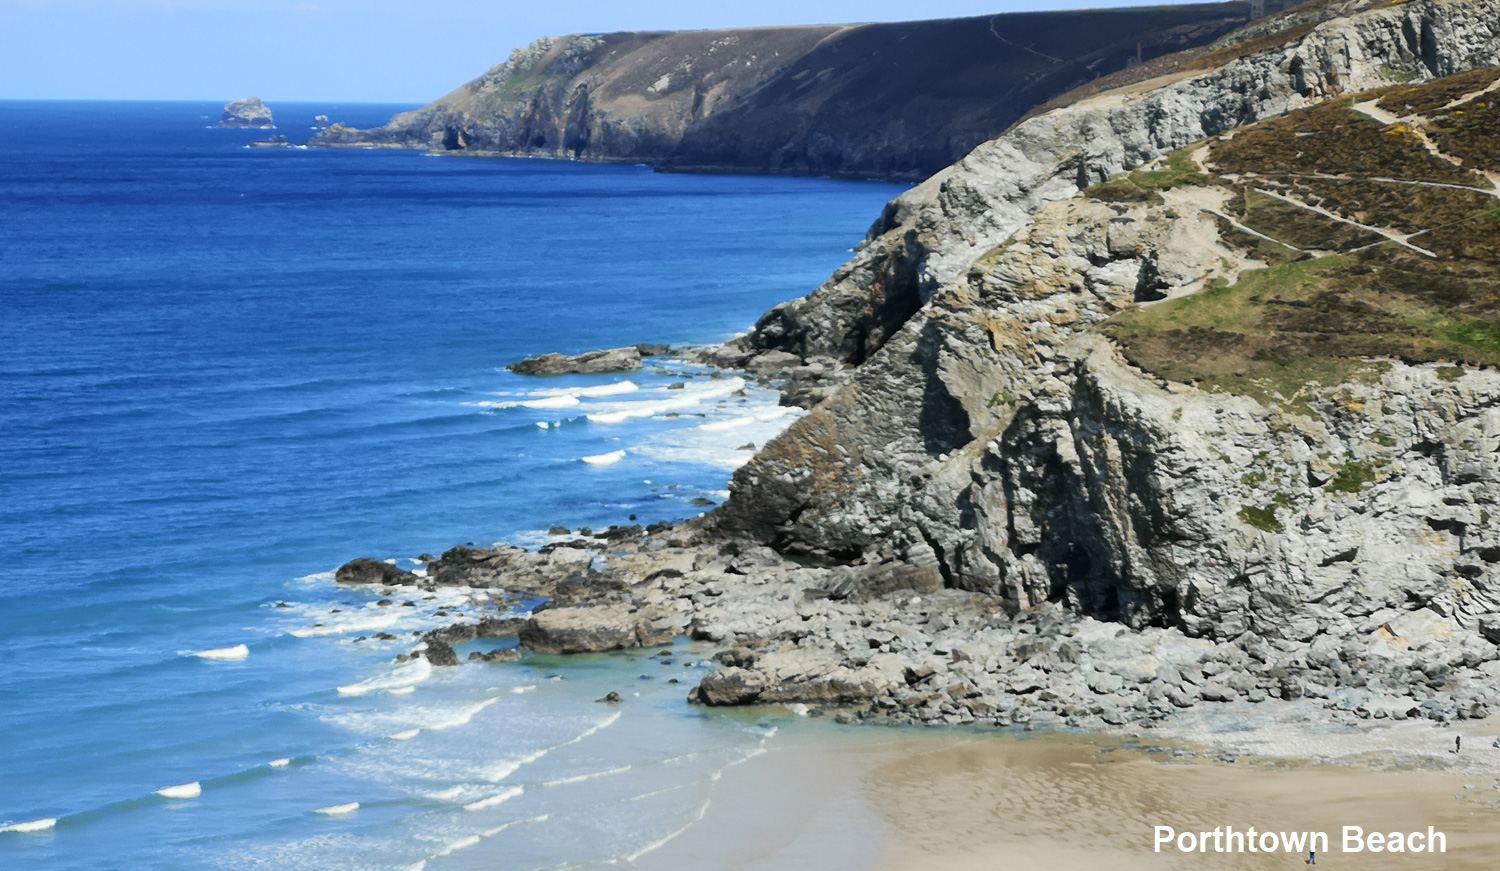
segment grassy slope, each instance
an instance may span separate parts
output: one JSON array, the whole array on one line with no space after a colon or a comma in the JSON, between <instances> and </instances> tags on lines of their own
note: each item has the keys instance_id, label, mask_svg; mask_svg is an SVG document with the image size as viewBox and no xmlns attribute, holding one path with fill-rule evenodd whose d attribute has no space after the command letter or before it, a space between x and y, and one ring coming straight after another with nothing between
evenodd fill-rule
<instances>
[{"instance_id":1,"label":"grassy slope","mask_svg":"<svg viewBox=\"0 0 1500 871\"><path fill-rule=\"evenodd\" d=\"M1500 171L1500 89L1453 107L1448 105L1500 78L1500 70L1482 70L1429 83L1330 102L1242 130L1232 138L1211 143L1210 176L1198 172L1181 151L1156 172L1133 172L1090 190L1098 199L1151 201L1161 188L1185 184L1215 184L1231 190L1230 211L1241 224L1287 244L1269 243L1221 222L1224 239L1267 263L1267 268L1243 272L1235 284L1123 312L1104 326L1130 361L1164 377L1300 406L1310 389L1361 377L1379 366L1378 358L1484 366L1500 366L1500 204L1491 181L1476 170ZM1410 244L1436 255L1427 256L1374 233L1283 201L1275 193L1407 238ZM1355 111L1352 104L1378 97L1382 109L1407 116L1388 126ZM1429 152L1418 132L1424 132L1455 163Z\"/></svg>"}]
</instances>

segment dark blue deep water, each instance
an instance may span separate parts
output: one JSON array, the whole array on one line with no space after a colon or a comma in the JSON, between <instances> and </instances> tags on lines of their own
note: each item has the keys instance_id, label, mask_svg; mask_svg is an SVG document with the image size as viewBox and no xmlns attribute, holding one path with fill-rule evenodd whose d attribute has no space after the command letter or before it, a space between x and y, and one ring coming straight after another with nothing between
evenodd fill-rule
<instances>
[{"instance_id":1,"label":"dark blue deep water","mask_svg":"<svg viewBox=\"0 0 1500 871\"><path fill-rule=\"evenodd\" d=\"M554 671L545 660L424 672L390 664L416 632L483 604L465 593L417 601L399 614L330 584L328 571L356 554L400 560L463 542L541 543L545 528L681 518L701 510L693 499L719 499L731 469L792 417L764 393L668 359L632 375L527 380L502 368L527 353L649 342L698 343L724 340L774 303L807 292L843 260L895 186L808 179L656 174L644 168L514 160L435 158L409 152L243 148L261 132L209 129L219 107L205 104L0 102L0 551L6 562L0 618L0 828L0 868L37 869L581 867L638 856L700 813L715 773L767 740L755 727L686 709L680 687L642 681L644 704L610 715L590 700L642 667L622 656ZM273 104L281 131L300 142L314 113L369 126L404 106ZM243 644L242 659L192 655ZM384 628L407 641L356 641Z\"/></svg>"}]
</instances>

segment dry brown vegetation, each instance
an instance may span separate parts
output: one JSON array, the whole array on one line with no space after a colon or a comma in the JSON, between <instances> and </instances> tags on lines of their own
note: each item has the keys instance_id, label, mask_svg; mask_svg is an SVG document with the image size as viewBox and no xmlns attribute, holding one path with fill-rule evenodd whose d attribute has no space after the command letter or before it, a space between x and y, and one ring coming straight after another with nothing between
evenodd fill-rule
<instances>
[{"instance_id":1,"label":"dry brown vegetation","mask_svg":"<svg viewBox=\"0 0 1500 871\"><path fill-rule=\"evenodd\" d=\"M1500 78L1500 70L1491 69L1406 88L1331 102L1246 128L1229 139L1212 143L1208 167L1219 175L1204 181L1231 189L1226 211L1246 227L1287 244L1277 245L1220 222L1223 240L1269 265L1241 273L1236 283L1120 313L1104 327L1133 363L1168 378L1298 406L1312 387L1363 377L1379 368L1379 358L1500 366L1500 201L1493 182L1478 170L1500 170L1496 138L1500 92L1492 91L1461 106L1441 109ZM1401 122L1386 125L1357 112L1352 104L1377 97L1404 113ZM1418 131L1425 131L1443 154L1431 153ZM1430 106L1428 115L1403 110Z\"/></svg>"}]
</instances>

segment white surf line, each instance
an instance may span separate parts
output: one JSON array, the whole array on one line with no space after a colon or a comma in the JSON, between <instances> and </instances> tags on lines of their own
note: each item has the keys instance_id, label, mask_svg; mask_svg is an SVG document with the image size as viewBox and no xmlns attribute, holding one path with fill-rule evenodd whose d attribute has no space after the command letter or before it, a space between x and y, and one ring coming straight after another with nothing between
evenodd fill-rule
<instances>
[{"instance_id":1,"label":"white surf line","mask_svg":"<svg viewBox=\"0 0 1500 871\"><path fill-rule=\"evenodd\" d=\"M286 757L270 760L267 765L272 768L282 768L290 765L291 759Z\"/></svg>"},{"instance_id":2,"label":"white surf line","mask_svg":"<svg viewBox=\"0 0 1500 871\"><path fill-rule=\"evenodd\" d=\"M445 857L456 851L470 847L480 843L482 837L478 834L474 834L463 838L451 843L432 857L437 858Z\"/></svg>"},{"instance_id":3,"label":"white surf line","mask_svg":"<svg viewBox=\"0 0 1500 871\"><path fill-rule=\"evenodd\" d=\"M693 818L679 829L631 854L624 859L628 863L633 863L641 857L660 848L686 832L704 818L712 801L714 791L724 773L729 769L769 752L765 745L769 739L769 735L761 740L758 747L736 760L731 761L709 775L710 785L704 801Z\"/></svg>"},{"instance_id":4,"label":"white surf line","mask_svg":"<svg viewBox=\"0 0 1500 871\"><path fill-rule=\"evenodd\" d=\"M360 808L360 802L350 802L317 809L313 812L320 814L327 815L342 815L354 812Z\"/></svg>"},{"instance_id":5,"label":"white surf line","mask_svg":"<svg viewBox=\"0 0 1500 871\"><path fill-rule=\"evenodd\" d=\"M556 787L578 783L601 777L610 776L632 770L634 766L626 765L617 768L557 779L538 784L542 787Z\"/></svg>"},{"instance_id":6,"label":"white surf line","mask_svg":"<svg viewBox=\"0 0 1500 871\"><path fill-rule=\"evenodd\" d=\"M245 643L222 648L208 649L193 652L191 656L211 660L242 660L248 657L249 651Z\"/></svg>"},{"instance_id":7,"label":"white surf line","mask_svg":"<svg viewBox=\"0 0 1500 871\"><path fill-rule=\"evenodd\" d=\"M57 818L40 818L34 820L9 824L0 827L0 832L31 833L45 831L54 828L57 822Z\"/></svg>"},{"instance_id":8,"label":"white surf line","mask_svg":"<svg viewBox=\"0 0 1500 871\"><path fill-rule=\"evenodd\" d=\"M545 822L550 818L550 814L543 814L535 817L511 821L480 833L482 837L486 838L493 837L509 829L520 825Z\"/></svg>"},{"instance_id":9,"label":"white surf line","mask_svg":"<svg viewBox=\"0 0 1500 871\"><path fill-rule=\"evenodd\" d=\"M193 798L200 796L202 791L200 782L195 781L166 787L156 790L155 794L168 798L179 799Z\"/></svg>"},{"instance_id":10,"label":"white surf line","mask_svg":"<svg viewBox=\"0 0 1500 871\"><path fill-rule=\"evenodd\" d=\"M599 723L585 731L576 737L567 741L549 748L549 751L576 744L595 734L601 730L614 724L621 717L621 712L616 711Z\"/></svg>"},{"instance_id":11,"label":"white surf line","mask_svg":"<svg viewBox=\"0 0 1500 871\"><path fill-rule=\"evenodd\" d=\"M685 784L648 792L620 800L624 802L639 801L665 794L685 788Z\"/></svg>"},{"instance_id":12,"label":"white surf line","mask_svg":"<svg viewBox=\"0 0 1500 871\"><path fill-rule=\"evenodd\" d=\"M1410 237L1379 228L1363 224L1341 216L1327 210L1269 190L1257 187L1253 189L1262 194L1321 215L1329 219L1354 226L1375 234L1425 256L1436 259L1436 255L1432 252L1415 245L1406 240ZM1420 235L1417 233L1409 235Z\"/></svg>"},{"instance_id":13,"label":"white surf line","mask_svg":"<svg viewBox=\"0 0 1500 871\"><path fill-rule=\"evenodd\" d=\"M499 805L524 793L524 788L520 786L512 786L498 793L463 805L463 811L476 811Z\"/></svg>"}]
</instances>

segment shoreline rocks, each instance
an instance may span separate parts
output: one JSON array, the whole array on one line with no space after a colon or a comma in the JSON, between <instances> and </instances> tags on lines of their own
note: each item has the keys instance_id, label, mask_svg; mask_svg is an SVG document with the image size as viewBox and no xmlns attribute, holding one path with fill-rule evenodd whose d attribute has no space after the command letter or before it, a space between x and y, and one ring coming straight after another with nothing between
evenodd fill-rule
<instances>
[{"instance_id":1,"label":"shoreline rocks","mask_svg":"<svg viewBox=\"0 0 1500 871\"><path fill-rule=\"evenodd\" d=\"M628 346L569 355L553 352L525 358L520 361L506 365L508 370L521 375L601 374L632 371L642 367L642 356L647 356L639 346ZM651 349L665 346L646 346Z\"/></svg>"}]
</instances>

